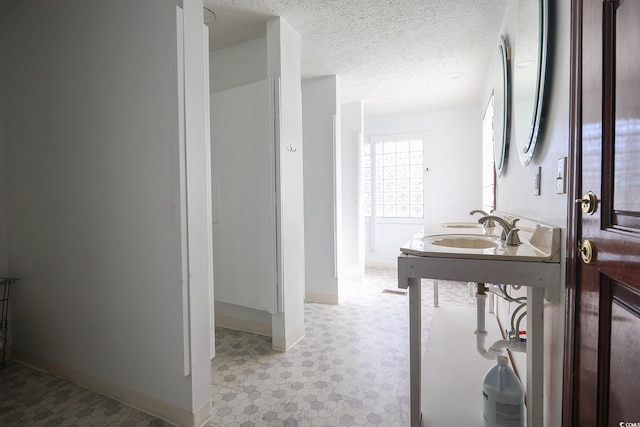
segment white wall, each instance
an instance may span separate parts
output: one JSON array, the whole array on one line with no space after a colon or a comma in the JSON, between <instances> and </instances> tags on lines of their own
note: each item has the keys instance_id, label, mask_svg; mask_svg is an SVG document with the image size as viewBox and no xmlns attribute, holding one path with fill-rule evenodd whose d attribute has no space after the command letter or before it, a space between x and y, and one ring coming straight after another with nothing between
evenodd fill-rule
<instances>
[{"instance_id":1,"label":"white wall","mask_svg":"<svg viewBox=\"0 0 640 427\"><path fill-rule=\"evenodd\" d=\"M337 253L338 249L337 232L337 204L342 202L336 196L336 190L341 184L336 174L335 153L340 149L339 136L334 130L334 121L340 114L339 100L340 96L338 75L306 79L302 81L302 105L304 152L304 200L305 222L305 301L338 304Z\"/></svg>"},{"instance_id":2,"label":"white wall","mask_svg":"<svg viewBox=\"0 0 640 427\"><path fill-rule=\"evenodd\" d=\"M555 24L555 36L550 39L551 54L548 59L547 78L547 86L542 125L540 131L535 153L530 164L525 167L520 164L512 121L510 145L506 168L498 181L497 208L501 211L517 213L530 218L539 219L545 222L564 227L567 221L566 194L556 194L556 167L558 159L567 155L568 151L569 83L570 9L568 5L551 6L549 12ZM510 0L503 25L503 31L512 49L515 38L515 23L517 15L517 1ZM537 166L542 166L541 183L541 196L533 195L533 178ZM488 88L486 98L488 100L490 88Z\"/></svg>"},{"instance_id":3,"label":"white wall","mask_svg":"<svg viewBox=\"0 0 640 427\"><path fill-rule=\"evenodd\" d=\"M367 264L395 265L400 246L419 230L421 224L430 222L463 221L470 220L469 211L481 208L482 180L482 108L480 104L435 111L410 113L390 116L367 116L365 107L365 137L420 132L426 133L425 144L429 147L425 159L425 167L430 169L425 175L426 194L428 198L424 221L392 221L386 219L379 225L375 240L376 250L372 252L370 248L368 219L365 223L365 259Z\"/></svg>"},{"instance_id":4,"label":"white wall","mask_svg":"<svg viewBox=\"0 0 640 427\"><path fill-rule=\"evenodd\" d=\"M242 86L263 80L267 77L267 37L211 52L209 69L210 75L210 92L213 93L222 91L228 89Z\"/></svg>"},{"instance_id":5,"label":"white wall","mask_svg":"<svg viewBox=\"0 0 640 427\"><path fill-rule=\"evenodd\" d=\"M212 349L215 336L211 322L211 305L213 294L211 183L210 141L208 108L208 75L206 66L208 47L208 31L203 22L203 0L188 0L182 2L184 75L181 79L178 71L177 87L184 86L184 124L178 128L178 133L184 132L184 160L178 155L178 161L182 163L185 170L180 175L178 191L187 198L181 197L182 218L186 209L186 224L182 221L181 235L182 247L187 243L187 252L182 251L182 283L183 347L190 360L184 363L183 372L190 379L191 411L197 414L190 424L200 425L211 416L211 388L210 384ZM180 9L176 7L176 13L180 21ZM178 65L180 62L180 48L178 48ZM173 184L178 184L174 177Z\"/></svg>"},{"instance_id":6,"label":"white wall","mask_svg":"<svg viewBox=\"0 0 640 427\"><path fill-rule=\"evenodd\" d=\"M361 148L363 133L363 103L358 101L341 105L341 127L342 183L341 187L342 193L342 249L340 278L344 278L360 280L364 279L364 219L362 210L361 189Z\"/></svg>"},{"instance_id":7,"label":"white wall","mask_svg":"<svg viewBox=\"0 0 640 427\"><path fill-rule=\"evenodd\" d=\"M283 295L284 313L273 315L273 347L286 351L304 336L304 282L305 278L303 164L301 80L300 61L300 37L283 18L273 18L267 22L268 64L268 75L273 78L280 77L281 84L280 111L279 169L280 211L280 270ZM289 146L297 151L288 151Z\"/></svg>"},{"instance_id":8,"label":"white wall","mask_svg":"<svg viewBox=\"0 0 640 427\"><path fill-rule=\"evenodd\" d=\"M554 33L550 38L550 51L547 72L547 88L541 129L535 153L529 166L523 167L519 161L512 127L510 148L505 171L497 183L497 209L557 226L563 228L563 241L566 237L567 215L567 194L556 194L555 175L557 160L568 155L569 130L570 54L570 2L550 2L549 14L552 21L550 27ZM545 378L545 425L561 425L564 334L564 301L557 303L545 302ZM510 47L514 44L517 12L517 0L510 0L507 8L503 29ZM541 195L536 197L533 193L533 178L536 167L541 165ZM564 242L561 264L564 271ZM487 100L491 90L489 86L485 92ZM564 273L560 285L564 290ZM493 82L493 73L486 80Z\"/></svg>"},{"instance_id":9,"label":"white wall","mask_svg":"<svg viewBox=\"0 0 640 427\"><path fill-rule=\"evenodd\" d=\"M132 393L158 409L178 413L176 420L187 423L182 417L203 408L210 415L208 289L201 263L202 254L196 253L187 261L193 275L189 283L194 299L204 295L203 302L183 301L178 133L178 99L176 2L81 1L53 2L37 0L24 3L3 19L0 28L0 54L4 65L0 71L3 152L10 274L21 279L11 292L13 345L18 358L88 380L99 389ZM202 1L184 0L187 20L199 19L198 28L187 29L186 40L195 44L185 60L193 67L195 51L202 61ZM204 117L195 117L205 104L193 93L204 88L204 71L186 73L193 80L184 87L188 102L201 103L187 106L187 124L204 128ZM197 183L190 180L204 172L204 164L187 158L187 186L194 191ZM185 349L185 333L191 333L192 347ZM188 128L186 144L194 134ZM185 367L193 374L185 377ZM205 147L201 138L198 149Z\"/></svg>"}]
</instances>

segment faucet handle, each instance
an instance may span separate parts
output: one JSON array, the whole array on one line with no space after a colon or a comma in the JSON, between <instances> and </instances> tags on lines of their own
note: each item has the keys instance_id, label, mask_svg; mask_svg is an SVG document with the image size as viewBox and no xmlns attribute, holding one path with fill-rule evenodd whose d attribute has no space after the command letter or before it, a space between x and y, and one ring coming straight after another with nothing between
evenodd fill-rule
<instances>
[{"instance_id":1,"label":"faucet handle","mask_svg":"<svg viewBox=\"0 0 640 427\"><path fill-rule=\"evenodd\" d=\"M521 242L518 233L519 229L514 227L508 233L506 237L506 245L511 246L517 246L521 244Z\"/></svg>"},{"instance_id":2,"label":"faucet handle","mask_svg":"<svg viewBox=\"0 0 640 427\"><path fill-rule=\"evenodd\" d=\"M515 227L517 222L520 221L520 218L512 218L511 220L511 224L514 228Z\"/></svg>"},{"instance_id":3,"label":"faucet handle","mask_svg":"<svg viewBox=\"0 0 640 427\"><path fill-rule=\"evenodd\" d=\"M493 219L487 219L483 224L485 228L491 228L495 227L495 223ZM490 214L482 210L472 210L469 215L475 215L473 214L479 213L483 215L484 216L490 216ZM482 223L481 219L478 222Z\"/></svg>"}]
</instances>

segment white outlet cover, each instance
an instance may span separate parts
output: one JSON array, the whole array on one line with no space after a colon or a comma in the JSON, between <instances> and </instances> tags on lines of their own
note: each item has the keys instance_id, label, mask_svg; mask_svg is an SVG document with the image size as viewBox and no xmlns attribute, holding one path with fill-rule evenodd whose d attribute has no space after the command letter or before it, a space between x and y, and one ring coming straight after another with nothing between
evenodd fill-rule
<instances>
[{"instance_id":1,"label":"white outlet cover","mask_svg":"<svg viewBox=\"0 0 640 427\"><path fill-rule=\"evenodd\" d=\"M556 194L562 194L566 193L566 172L567 156L562 158L558 159L557 167L556 180Z\"/></svg>"}]
</instances>

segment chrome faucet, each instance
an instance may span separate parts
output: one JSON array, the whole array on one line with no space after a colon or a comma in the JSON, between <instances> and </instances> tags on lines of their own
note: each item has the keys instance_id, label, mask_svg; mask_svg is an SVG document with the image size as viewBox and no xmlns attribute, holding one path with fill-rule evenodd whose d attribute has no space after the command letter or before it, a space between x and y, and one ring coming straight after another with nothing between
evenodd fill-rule
<instances>
[{"instance_id":1,"label":"chrome faucet","mask_svg":"<svg viewBox=\"0 0 640 427\"><path fill-rule=\"evenodd\" d=\"M470 215L475 215L473 214L479 213L483 215L484 216L490 216L490 214L482 210L472 210L470 213ZM492 220L487 220L486 224L485 222L484 225L484 226L488 228L491 227L495 227L495 222Z\"/></svg>"},{"instance_id":2,"label":"chrome faucet","mask_svg":"<svg viewBox=\"0 0 640 427\"><path fill-rule=\"evenodd\" d=\"M521 242L518 233L519 229L515 227L516 222L519 221L519 218L514 218L511 223L504 219L500 217L492 215L485 215L478 220L479 223L484 224L490 221L494 221L500 224L503 230L501 236L501 240L505 241L508 246L516 246L521 244Z\"/></svg>"}]
</instances>

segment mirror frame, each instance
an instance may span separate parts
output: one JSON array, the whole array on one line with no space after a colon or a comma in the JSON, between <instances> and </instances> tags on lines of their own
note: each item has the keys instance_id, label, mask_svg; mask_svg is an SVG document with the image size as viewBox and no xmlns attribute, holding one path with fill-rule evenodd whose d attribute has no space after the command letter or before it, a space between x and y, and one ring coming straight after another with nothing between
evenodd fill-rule
<instances>
[{"instance_id":1,"label":"mirror frame","mask_svg":"<svg viewBox=\"0 0 640 427\"><path fill-rule=\"evenodd\" d=\"M494 89L494 145L493 149L494 163L497 176L501 176L506 167L507 160L509 149L511 109L510 97L511 93L510 71L509 62L510 57L507 44L505 38L501 35L498 44ZM502 88L500 101L496 95L496 88L499 84ZM496 107L501 100L502 106L501 111ZM497 125L497 119L500 119L502 126Z\"/></svg>"},{"instance_id":2,"label":"mirror frame","mask_svg":"<svg viewBox=\"0 0 640 427\"><path fill-rule=\"evenodd\" d=\"M513 74L513 105L514 111L513 116L515 137L520 161L523 166L527 166L530 162L533 156L539 134L540 123L541 123L547 59L548 19L548 0L538 0L539 6L538 45L537 59L536 88L534 94L532 115L526 119L529 120L528 135L518 134L518 126L514 124L523 118L517 114L516 107L518 103L518 83L517 78L518 74L515 68ZM516 33L514 51L513 66L517 68L518 44L517 28ZM519 0L518 18L521 18L520 6L525 2L530 0Z\"/></svg>"}]
</instances>

